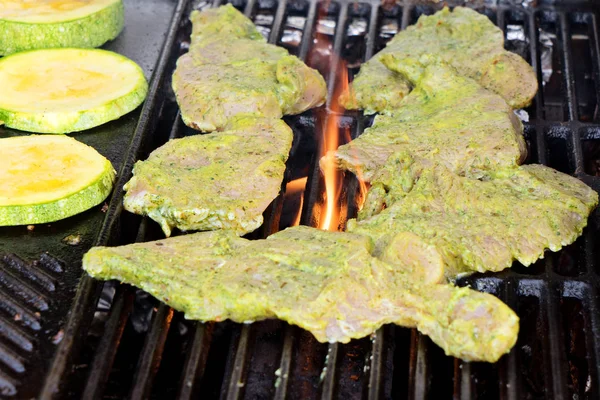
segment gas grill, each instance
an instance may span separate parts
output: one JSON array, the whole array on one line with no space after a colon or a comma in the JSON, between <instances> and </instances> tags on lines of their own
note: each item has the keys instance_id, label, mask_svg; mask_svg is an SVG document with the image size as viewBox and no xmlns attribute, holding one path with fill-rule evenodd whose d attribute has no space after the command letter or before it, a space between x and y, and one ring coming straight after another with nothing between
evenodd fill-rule
<instances>
[{"instance_id":1,"label":"gas grill","mask_svg":"<svg viewBox=\"0 0 600 400\"><path fill-rule=\"evenodd\" d=\"M2 398L263 399L361 398L462 399L600 399L600 317L598 291L600 287L600 212L593 212L588 228L577 242L527 268L517 265L502 273L473 275L458 282L498 296L517 312L521 319L519 339L513 350L496 364L468 363L445 356L427 337L409 329L387 325L368 338L344 344L320 344L308 332L275 320L243 325L228 322L203 324L191 321L138 289L115 282L98 282L81 273L81 256L93 245L114 245L162 238L157 224L122 210L123 184L130 178L133 163L170 139L197 133L182 124L170 83L177 57L187 51L191 26L187 18L191 10L221 5L222 1L125 0L127 17L125 33L106 47L138 61L151 79L148 98L141 109L109 124L73 136L108 156L119 173L113 196L102 206L63 221L32 227L0 228L0 394ZM234 0L232 4L253 19L269 42L282 46L320 71L328 82L329 100L324 107L285 119L296 133L283 186L306 176L303 202L284 190L265 213L265 224L249 237L260 238L291 225L301 208L300 223L317 226L324 192L318 161L327 119L335 117L337 132L342 141L358 136L373 118L338 108L334 98L347 73L351 80L362 63L382 48L395 33L416 22L419 15L435 13L443 4L407 2L382 6L379 0L354 1L346 0ZM465 4L485 14L506 33L506 48L523 56L536 70L541 87L532 105L522 112L529 155L526 163L540 163L576 176L600 192L600 64L599 5L593 1L499 1ZM338 228L357 213L358 181L347 173L340 188ZM0 137L23 134L0 127Z\"/></svg>"}]
</instances>

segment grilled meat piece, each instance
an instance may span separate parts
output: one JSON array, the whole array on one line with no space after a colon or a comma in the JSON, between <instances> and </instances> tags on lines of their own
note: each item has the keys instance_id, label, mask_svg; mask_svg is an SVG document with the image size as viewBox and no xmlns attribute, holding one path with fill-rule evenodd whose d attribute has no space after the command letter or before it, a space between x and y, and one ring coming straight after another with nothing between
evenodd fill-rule
<instances>
[{"instance_id":1,"label":"grilled meat piece","mask_svg":"<svg viewBox=\"0 0 600 400\"><path fill-rule=\"evenodd\" d=\"M227 319L239 322L247 322L275 317L309 330L321 342L344 342L369 335L384 323L392 323L413 327L428 335L449 354L467 360L495 361L513 346L517 338L518 318L510 308L491 295L449 285L426 285L414 276L370 255L372 244L367 237L340 232L329 232L307 227L294 227L275 234L264 240L249 241L226 231L207 232L180 236L164 240L112 248L101 247L93 248L84 256L83 267L92 276L103 279L117 279L140 287L176 309L185 312L186 318L207 321L221 321ZM414 240L415 236L405 236L404 240ZM425 246L422 251L433 251Z\"/></svg>"},{"instance_id":2,"label":"grilled meat piece","mask_svg":"<svg viewBox=\"0 0 600 400\"><path fill-rule=\"evenodd\" d=\"M247 115L281 118L285 114L297 114L324 103L326 96L326 85L321 75L282 48L267 44L252 22L230 5L191 14L193 30L189 52L179 58L173 77L173 86L184 122L190 127L207 132L223 129L231 117Z\"/></svg>"},{"instance_id":3,"label":"grilled meat piece","mask_svg":"<svg viewBox=\"0 0 600 400\"><path fill-rule=\"evenodd\" d=\"M512 108L526 107L535 95L538 85L534 70L521 57L504 49L504 33L485 16L469 8L457 7L451 12L447 7L431 16L421 16L416 24L399 33L388 43L387 47L362 66L360 72L353 83L353 90L344 96L342 102L348 108L363 108L369 113L389 111L397 108L399 99L409 93L409 85L398 72L405 58L417 58L424 54L433 54L454 67L461 75L472 78L484 87L501 95ZM392 72L384 71L385 66Z\"/></svg>"},{"instance_id":4,"label":"grilled meat piece","mask_svg":"<svg viewBox=\"0 0 600 400\"><path fill-rule=\"evenodd\" d=\"M381 113L389 112L400 107L403 99L410 92L411 88L409 82L398 73L391 70L379 61L381 52L360 67L360 72L349 86L347 90L342 93L339 99L339 103L347 109L363 109L366 114Z\"/></svg>"},{"instance_id":5,"label":"grilled meat piece","mask_svg":"<svg viewBox=\"0 0 600 400\"><path fill-rule=\"evenodd\" d=\"M510 267L514 259L527 266L543 256L546 249L556 251L576 240L587 223L587 217L599 201L597 193L577 179L541 165L529 165L490 172L485 181L457 176L439 164L415 161L406 152L393 155L375 178L365 206L359 215L359 220L349 220L348 231L369 236L376 242L376 248L385 249L390 241L400 232L411 232L438 249L447 267L446 275L451 279L462 273L477 271L498 271Z\"/></svg>"},{"instance_id":6,"label":"grilled meat piece","mask_svg":"<svg viewBox=\"0 0 600 400\"><path fill-rule=\"evenodd\" d=\"M148 216L160 224L165 234L169 236L174 226L184 231L191 230L229 229L240 235L253 231L261 225L263 220L262 213L279 192L293 136L291 129L281 120L271 119L240 118L231 122L224 132L192 136L173 140L151 153L147 161L138 161L133 168L133 177L125 186L124 206L128 211Z\"/></svg>"},{"instance_id":7,"label":"grilled meat piece","mask_svg":"<svg viewBox=\"0 0 600 400\"><path fill-rule=\"evenodd\" d=\"M522 134L522 125L509 105L498 95L482 87L472 79L457 75L453 68L443 63L430 62L431 57L422 57L418 60L408 60L401 66L403 75L415 84L415 88L401 103L399 108L389 115L379 115L375 118L374 125L356 139L326 156L333 157L340 168L352 171L366 181L370 181L379 168L383 166L390 155L399 151L408 151L412 156L439 161L452 171L460 175L480 176L485 170L519 165L526 157L526 147Z\"/></svg>"},{"instance_id":8,"label":"grilled meat piece","mask_svg":"<svg viewBox=\"0 0 600 400\"><path fill-rule=\"evenodd\" d=\"M252 21L238 11L232 5L228 4L220 7L208 9L201 12L197 11L193 11L190 16L192 24L192 32L191 34L192 44L220 36L228 36L234 38L245 38L253 40L264 41L264 37L256 28Z\"/></svg>"}]
</instances>

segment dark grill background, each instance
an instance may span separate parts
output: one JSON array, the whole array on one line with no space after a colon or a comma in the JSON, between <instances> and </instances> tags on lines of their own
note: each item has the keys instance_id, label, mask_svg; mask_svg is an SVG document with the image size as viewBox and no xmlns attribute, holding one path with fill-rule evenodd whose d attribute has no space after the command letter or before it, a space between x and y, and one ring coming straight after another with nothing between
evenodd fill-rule
<instances>
[{"instance_id":1,"label":"dark grill background","mask_svg":"<svg viewBox=\"0 0 600 400\"><path fill-rule=\"evenodd\" d=\"M121 38L107 47L136 58L153 77L150 93L143 109L101 128L75 136L99 149L112 160L121 176L105 214L98 209L28 232L23 228L0 228L0 359L0 389L4 397L135 398L206 398L247 399L368 398L595 399L599 397L600 316L598 312L600 213L593 213L589 226L577 242L527 268L518 265L499 274L476 274L460 283L497 295L514 309L522 320L517 346L497 364L467 363L447 357L427 338L410 329L388 325L369 338L338 345L319 344L309 333L276 320L246 325L229 323L201 324L190 321L137 289L114 282L103 284L84 276L79 282L81 256L91 244L117 244L161 238L157 224L121 211L122 186L130 177L132 163L171 138L195 133L181 124L169 81L177 57L187 49L191 27L187 20L190 10L217 5L195 1L125 1L137 24L129 25ZM600 191L600 153L598 4L590 2L547 2L535 3L490 2L470 4L511 35L505 46L526 58L537 72L541 88L528 112L525 133L529 149L528 163L541 163L578 177ZM345 62L352 78L362 62L384 47L395 32L415 22L420 15L434 13L441 5L400 3L384 10L376 0L366 2L298 0L247 0L232 3L254 19L270 42L281 45L319 70L326 78L332 95ZM318 215L313 213L323 190L317 166L320 137L325 119L332 114L331 95L327 106L285 120L296 132L285 181L308 176L301 223L314 225ZM281 194L265 213L265 225L250 237L259 238L290 225L298 200ZM339 130L355 137L373 121L354 111L340 115ZM349 202L348 217L355 215L356 179L347 175L341 202ZM73 249L59 240L72 233L82 234L83 244ZM18 134L0 127L0 136ZM153 68L161 41L164 37L163 50Z\"/></svg>"}]
</instances>

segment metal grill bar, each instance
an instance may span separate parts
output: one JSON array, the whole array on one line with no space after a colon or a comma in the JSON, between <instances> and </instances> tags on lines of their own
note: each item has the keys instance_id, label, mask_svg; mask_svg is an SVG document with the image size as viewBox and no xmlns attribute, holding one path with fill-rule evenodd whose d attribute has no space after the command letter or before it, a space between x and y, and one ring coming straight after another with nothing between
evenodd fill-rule
<instances>
[{"instance_id":1,"label":"metal grill bar","mask_svg":"<svg viewBox=\"0 0 600 400\"><path fill-rule=\"evenodd\" d=\"M538 35L538 27L536 23L536 18L535 13L531 12L528 19L530 50L530 60L532 67L536 73L538 82L542 82L542 75L540 61L540 55L538 51L539 38ZM534 136L536 149L537 160L533 160L543 164L547 164L546 150L544 132L543 128L540 124L536 124ZM537 121L543 119L544 112L543 107L543 90L538 90L533 103L535 104Z\"/></svg>"},{"instance_id":2,"label":"metal grill bar","mask_svg":"<svg viewBox=\"0 0 600 400\"><path fill-rule=\"evenodd\" d=\"M236 350L234 362L230 373L228 374L229 380L227 387L226 400L232 400L239 399L243 394L243 390L245 379L247 359L249 351L249 338L252 327L249 325L245 324L242 325Z\"/></svg>"},{"instance_id":3,"label":"metal grill bar","mask_svg":"<svg viewBox=\"0 0 600 400\"><path fill-rule=\"evenodd\" d=\"M208 324L196 323L194 338L190 348L189 354L185 364L183 377L178 395L178 399L185 400L194 398L197 386L197 382L202 380L204 373L209 349L212 330L212 324Z\"/></svg>"},{"instance_id":4,"label":"metal grill bar","mask_svg":"<svg viewBox=\"0 0 600 400\"><path fill-rule=\"evenodd\" d=\"M132 390L129 397L133 400L142 400L148 398L152 387L154 377L158 369L164 348L165 343L170 326L174 311L169 307L163 303L161 303L154 317L151 329L148 335L142 351L142 357L136 369L136 373Z\"/></svg>"},{"instance_id":5,"label":"metal grill bar","mask_svg":"<svg viewBox=\"0 0 600 400\"><path fill-rule=\"evenodd\" d=\"M558 312L558 305L556 299L556 290L559 288L552 286L545 286L544 291L547 296L542 297L542 303L545 307L545 312L543 313L544 325L548 328L545 337L547 343L545 343L548 357L547 364L550 367L551 371L548 375L552 377L552 382L550 382L553 398L558 400L567 399L568 393L565 379L566 371L563 369L566 364L563 332L558 327L561 316Z\"/></svg>"},{"instance_id":6,"label":"metal grill bar","mask_svg":"<svg viewBox=\"0 0 600 400\"><path fill-rule=\"evenodd\" d=\"M593 72L595 75L595 88L596 94L600 93L600 30L598 27L598 17L596 13L588 13L590 21L587 23L591 26L590 49L592 51L592 55L591 55L593 67ZM595 115L598 119L598 110L599 106L597 102L596 108ZM595 99L600 103L600 99Z\"/></svg>"},{"instance_id":7,"label":"metal grill bar","mask_svg":"<svg viewBox=\"0 0 600 400\"><path fill-rule=\"evenodd\" d=\"M403 7L403 9L401 22L400 31L404 30L410 25L411 21L411 17L413 10L414 7L409 4Z\"/></svg>"},{"instance_id":8,"label":"metal grill bar","mask_svg":"<svg viewBox=\"0 0 600 400\"><path fill-rule=\"evenodd\" d=\"M269 38L269 43L276 44L280 36L282 29L284 18L286 14L287 0L281 0L278 4L277 10L275 14L274 21L271 30Z\"/></svg>"},{"instance_id":9,"label":"metal grill bar","mask_svg":"<svg viewBox=\"0 0 600 400\"><path fill-rule=\"evenodd\" d=\"M589 319L590 317L589 329L586 336L587 341L586 342L587 349L594 354L593 358L589 360L589 364L592 370L590 374L595 381L595 385L591 385L591 389L590 398L596 398L600 397L600 390L598 386L600 382L600 369L597 363L594 363L593 360L600 360L600 346L598 345L600 342L600 323L599 319L600 311L598 308L597 300L599 297L597 288L591 288L589 292L589 297L587 300L587 304L589 311Z\"/></svg>"},{"instance_id":10,"label":"metal grill bar","mask_svg":"<svg viewBox=\"0 0 600 400\"><path fill-rule=\"evenodd\" d=\"M463 362L459 360L455 360L454 365L455 382L455 386L454 390L456 398L465 399L470 399L474 397L472 392L471 369L471 364L467 362Z\"/></svg>"},{"instance_id":11,"label":"metal grill bar","mask_svg":"<svg viewBox=\"0 0 600 400\"><path fill-rule=\"evenodd\" d=\"M309 9L304 28L304 33L302 37L302 41L300 47L299 55L298 56L301 60L306 61L307 56L313 39L312 34L316 20L317 6L317 1L311 0L309 4Z\"/></svg>"},{"instance_id":12,"label":"metal grill bar","mask_svg":"<svg viewBox=\"0 0 600 400\"><path fill-rule=\"evenodd\" d=\"M517 351L511 351L510 353L499 361L500 365L499 372L499 390L501 397L507 400L518 400L519 387L520 383L517 377L518 366L517 355ZM516 310L518 298L517 293L517 286L513 279L509 279L504 286L504 293L503 300L511 309Z\"/></svg>"},{"instance_id":13,"label":"metal grill bar","mask_svg":"<svg viewBox=\"0 0 600 400\"><path fill-rule=\"evenodd\" d=\"M376 400L382 398L382 376L384 368L383 363L383 352L385 336L384 327L378 329L373 338L372 345L371 356L370 373L368 387L368 400Z\"/></svg>"},{"instance_id":14,"label":"metal grill bar","mask_svg":"<svg viewBox=\"0 0 600 400\"><path fill-rule=\"evenodd\" d=\"M275 400L282 400L286 398L290 372L294 345L296 338L296 334L297 328L290 325L286 325L283 348L280 362L278 382L276 380L276 389L274 397Z\"/></svg>"},{"instance_id":15,"label":"metal grill bar","mask_svg":"<svg viewBox=\"0 0 600 400\"><path fill-rule=\"evenodd\" d=\"M120 286L116 294L111 309L111 313L105 327L104 333L98 347L98 349L87 380L83 395L83 399L97 399L101 398L115 358L123 331L133 305L133 288L126 286Z\"/></svg>"},{"instance_id":16,"label":"metal grill bar","mask_svg":"<svg viewBox=\"0 0 600 400\"><path fill-rule=\"evenodd\" d=\"M367 38L367 42L365 54L365 60L369 59L373 56L375 47L375 43L377 35L378 28L379 8L377 7L372 7L369 22L369 29Z\"/></svg>"},{"instance_id":17,"label":"metal grill bar","mask_svg":"<svg viewBox=\"0 0 600 400\"><path fill-rule=\"evenodd\" d=\"M327 355L325 359L325 365L324 367L325 375L323 379L322 389L322 393L321 398L324 400L328 400L333 399L334 395L335 384L336 374L336 366L338 358L339 348L339 343L335 343L328 346Z\"/></svg>"},{"instance_id":18,"label":"metal grill bar","mask_svg":"<svg viewBox=\"0 0 600 400\"><path fill-rule=\"evenodd\" d=\"M244 14L249 17L252 13L253 13L256 1L257 0L249 0L246 5L245 9L244 10Z\"/></svg>"},{"instance_id":19,"label":"metal grill bar","mask_svg":"<svg viewBox=\"0 0 600 400\"><path fill-rule=\"evenodd\" d=\"M571 45L562 45L562 55L564 62L564 76L567 92L567 98L569 121L578 121L579 117L577 94L575 88L575 79L573 67L573 61ZM584 172L583 161L583 156L581 146L581 140L579 131L575 125L570 134L570 145L572 148L569 154L574 156L572 161L574 165L575 174L580 174ZM571 32L569 20L566 13L560 13L560 24L562 40L563 43L569 43L571 39L570 31Z\"/></svg>"},{"instance_id":20,"label":"metal grill bar","mask_svg":"<svg viewBox=\"0 0 600 400\"><path fill-rule=\"evenodd\" d=\"M428 351L425 339L420 333L413 329L411 333L410 369L409 372L409 392L408 397L412 400L423 400L427 398L429 388L430 388L428 375L429 373L429 368L427 356Z\"/></svg>"},{"instance_id":21,"label":"metal grill bar","mask_svg":"<svg viewBox=\"0 0 600 400\"><path fill-rule=\"evenodd\" d=\"M559 42L561 45L561 55L563 59L564 71L563 77L565 81L564 84L566 89L567 105L568 115L569 121L578 121L578 112L577 108L578 106L575 88L575 80L572 65L572 61L571 46L566 44L569 39L570 41L570 35L569 22L566 13L562 12L559 14L560 30L561 40ZM579 142L575 143L578 147Z\"/></svg>"},{"instance_id":22,"label":"metal grill bar","mask_svg":"<svg viewBox=\"0 0 600 400\"><path fill-rule=\"evenodd\" d=\"M346 27L348 15L348 6L342 6L336 21L335 34L333 42L333 52L329 62L329 73L326 80L328 89L326 107L330 109L334 96L337 80L337 76L339 76L340 62L340 57L343 41L346 35Z\"/></svg>"}]
</instances>

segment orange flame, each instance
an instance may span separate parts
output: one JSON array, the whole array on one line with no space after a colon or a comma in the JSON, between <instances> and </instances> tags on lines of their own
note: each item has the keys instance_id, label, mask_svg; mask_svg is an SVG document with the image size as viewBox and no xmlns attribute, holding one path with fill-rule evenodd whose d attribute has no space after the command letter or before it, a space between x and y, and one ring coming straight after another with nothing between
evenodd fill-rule
<instances>
[{"instance_id":1,"label":"orange flame","mask_svg":"<svg viewBox=\"0 0 600 400\"><path fill-rule=\"evenodd\" d=\"M363 178L362 170L360 168L357 161L354 163L356 166L356 171L355 175L357 179L359 187L358 186L358 191L356 194L356 203L358 211L360 211L365 203L368 190L370 186ZM349 130L345 130L345 136L346 142L350 142L352 139Z\"/></svg>"},{"instance_id":2,"label":"orange flame","mask_svg":"<svg viewBox=\"0 0 600 400\"><path fill-rule=\"evenodd\" d=\"M320 220L319 228L327 230L338 230L340 211L337 206L341 189L342 179L343 174L338 169L332 157L328 157L322 160L321 168L324 177L325 191L325 211ZM330 151L336 150L340 146L339 124L340 114L343 110L338 101L340 96L348 87L348 75L346 66L344 62L340 59L340 69L330 108L332 112L327 115L322 141L320 159ZM349 130L346 130L344 136L349 136Z\"/></svg>"},{"instance_id":3,"label":"orange flame","mask_svg":"<svg viewBox=\"0 0 600 400\"><path fill-rule=\"evenodd\" d=\"M291 225L292 226L296 226L300 224L304 200L304 192L306 185L307 181L307 177L303 177L294 180L287 183L285 191L286 196L297 196L300 192L300 200L298 210L296 215Z\"/></svg>"},{"instance_id":4,"label":"orange flame","mask_svg":"<svg viewBox=\"0 0 600 400\"><path fill-rule=\"evenodd\" d=\"M319 228L334 231L340 229L340 218L347 215L348 205L343 203L340 210L338 206L342 192L343 179L344 175L337 167L334 157L324 157L329 152L334 151L340 146L340 139L346 143L351 140L350 129L346 127L340 136L340 116L344 111L344 107L339 102L341 95L349 90L349 84L348 69L345 61L336 54L331 54L333 42L324 35L317 33L309 59L309 65L313 58L318 61L325 55L329 55L329 63L321 64L327 72L330 65L336 65L335 61L338 61L334 84L334 89L330 100L329 111L326 117L320 143L320 152L319 157L321 170L323 174L325 188L324 199L324 205L320 205ZM356 197L357 207L361 209L365 201L368 188L362 178L362 173L358 171L357 176L359 183L359 192ZM326 0L325 5L321 10L327 10L330 0ZM345 28L337 25L336 30Z\"/></svg>"},{"instance_id":5,"label":"orange flame","mask_svg":"<svg viewBox=\"0 0 600 400\"><path fill-rule=\"evenodd\" d=\"M356 200L358 211L362 210L363 207L366 200L367 193L370 186L364 180L360 168L357 168L356 175L359 186L359 191L358 191Z\"/></svg>"},{"instance_id":6,"label":"orange flame","mask_svg":"<svg viewBox=\"0 0 600 400\"><path fill-rule=\"evenodd\" d=\"M344 62L340 60L340 71L337 76L338 82L334 91L333 97L330 108L332 112L327 116L323 133L322 143L320 156L322 158L321 162L321 168L324 177L325 191L325 206L320 221L319 228L327 230L338 230L340 214L342 215L341 211L338 206L343 180L343 173L339 171L336 165L334 157L327 157L323 158L328 152L336 150L340 144L339 125L340 115L345 110L339 103L339 99L341 94L348 90L349 84L347 67ZM355 174L359 184L358 192L356 196L357 208L361 210L366 198L366 194L368 190L368 186L363 179L362 173L359 169ZM350 128L344 127L343 138L344 143L351 141ZM347 207L347 204L341 207Z\"/></svg>"}]
</instances>

